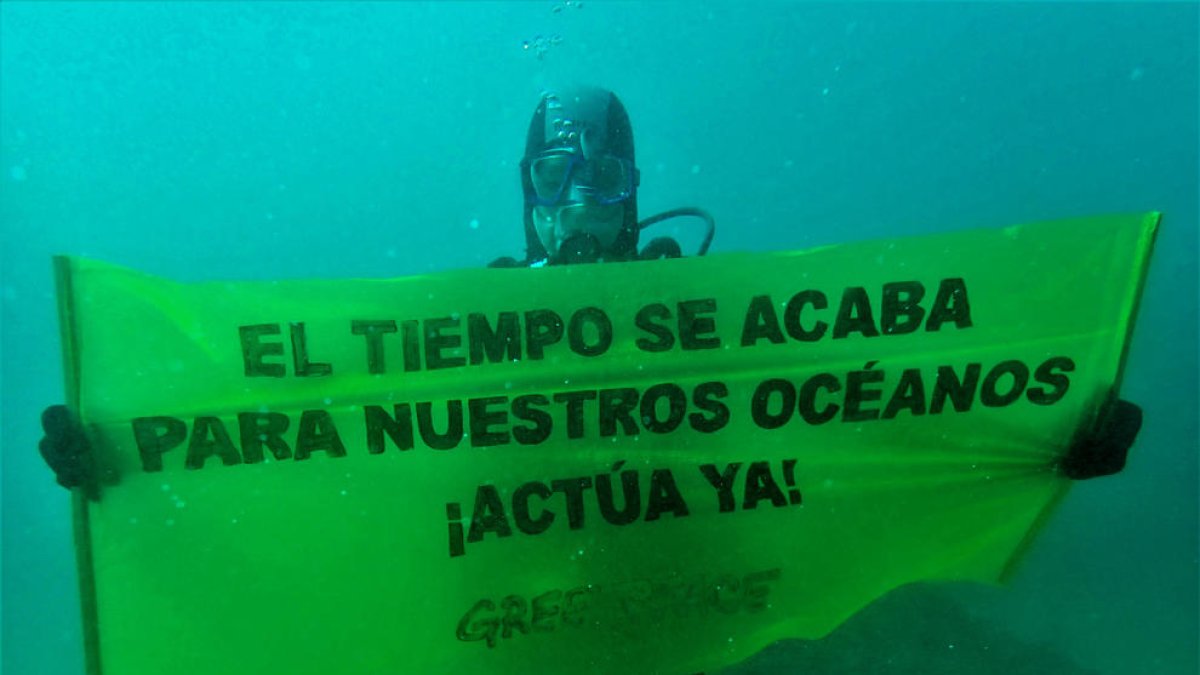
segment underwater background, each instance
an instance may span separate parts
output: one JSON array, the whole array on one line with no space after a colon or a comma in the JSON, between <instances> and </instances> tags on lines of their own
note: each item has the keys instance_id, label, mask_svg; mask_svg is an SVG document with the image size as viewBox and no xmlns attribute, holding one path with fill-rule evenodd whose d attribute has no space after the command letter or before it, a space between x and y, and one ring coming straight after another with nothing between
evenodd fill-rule
<instances>
[{"instance_id":1,"label":"underwater background","mask_svg":"<svg viewBox=\"0 0 1200 675\"><path fill-rule=\"evenodd\" d=\"M564 81L613 88L629 110L637 137L641 216L687 204L711 210L719 225L713 251L764 251L1105 213L1161 210L1164 215L1122 393L1145 408L1145 425L1123 474L1076 485L1009 586L955 585L908 587L881 599L822 641L779 643L728 673L1198 673L1198 300L1198 4L1166 4L797 4L550 2L436 4L0 3L0 210L2 282L2 670L9 675L83 672L82 638L68 499L37 454L40 410L64 399L50 260L55 252L86 255L181 280L394 276L484 265L497 255L523 255L518 169L527 121L542 91ZM674 220L663 229L694 250L700 228Z\"/></svg>"}]
</instances>

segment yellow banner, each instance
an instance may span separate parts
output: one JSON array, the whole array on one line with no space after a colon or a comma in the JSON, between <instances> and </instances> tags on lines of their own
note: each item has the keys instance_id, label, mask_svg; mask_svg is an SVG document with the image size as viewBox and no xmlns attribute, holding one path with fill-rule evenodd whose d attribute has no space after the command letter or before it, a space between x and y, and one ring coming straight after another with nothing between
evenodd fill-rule
<instances>
[{"instance_id":1,"label":"yellow banner","mask_svg":"<svg viewBox=\"0 0 1200 675\"><path fill-rule=\"evenodd\" d=\"M102 465L101 498L77 509L91 670L111 675L270 673L692 673L738 662L778 638L818 638L887 590L921 579L1000 580L1069 485L1054 469L1072 437L1117 383L1159 215L1150 213L863 243L798 252L520 270L472 270L386 280L177 283L86 259L58 259L59 293L71 395Z\"/></svg>"}]
</instances>

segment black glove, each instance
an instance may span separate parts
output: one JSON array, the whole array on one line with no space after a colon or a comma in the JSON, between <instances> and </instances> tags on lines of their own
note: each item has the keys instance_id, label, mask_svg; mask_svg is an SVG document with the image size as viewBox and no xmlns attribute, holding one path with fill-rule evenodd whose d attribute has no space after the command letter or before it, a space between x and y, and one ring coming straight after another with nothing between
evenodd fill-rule
<instances>
[{"instance_id":1,"label":"black glove","mask_svg":"<svg viewBox=\"0 0 1200 675\"><path fill-rule=\"evenodd\" d=\"M54 405L45 409L40 417L45 435L39 443L39 450L45 461L55 473L59 484L66 488L85 487L94 492L96 482L94 457L80 423L65 405Z\"/></svg>"},{"instance_id":2,"label":"black glove","mask_svg":"<svg viewBox=\"0 0 1200 675\"><path fill-rule=\"evenodd\" d=\"M1118 398L1102 416L1094 427L1076 438L1068 452L1059 465L1063 474L1072 479L1079 480L1110 475L1120 472L1125 466L1128 452L1140 430L1143 415L1140 406Z\"/></svg>"}]
</instances>

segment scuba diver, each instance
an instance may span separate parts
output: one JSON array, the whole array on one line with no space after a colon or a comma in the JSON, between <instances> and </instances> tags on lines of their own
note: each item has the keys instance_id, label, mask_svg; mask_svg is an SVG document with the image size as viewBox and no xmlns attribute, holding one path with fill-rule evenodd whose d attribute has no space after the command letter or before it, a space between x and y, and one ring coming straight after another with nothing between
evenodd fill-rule
<instances>
[{"instance_id":1,"label":"scuba diver","mask_svg":"<svg viewBox=\"0 0 1200 675\"><path fill-rule=\"evenodd\" d=\"M706 254L716 231L713 218L701 209L688 207L671 210L640 221L637 217L637 191L640 175L635 163L632 128L625 108L612 92L597 88L583 87L543 94L531 120L520 170L524 197L525 259L502 257L490 263L489 267L519 267L644 260L681 257L681 245L669 237L655 237L644 248L638 248L641 231L670 218L686 216L702 219L708 228L696 255ZM1124 468L1127 454L1140 428L1142 415L1140 407L1111 395L1102 406L1096 423L1080 430L1056 469L1071 480L1115 474ZM82 487L92 499L99 498L97 470L80 422L64 405L46 408L41 418L45 435L39 445L42 456L65 488Z\"/></svg>"},{"instance_id":2,"label":"scuba diver","mask_svg":"<svg viewBox=\"0 0 1200 675\"><path fill-rule=\"evenodd\" d=\"M708 229L696 255L706 255L715 233L714 219L703 210L692 207L673 209L638 222L637 193L641 172L636 168L632 127L624 106L613 92L593 87L581 87L553 93L544 93L531 119L520 169L524 200L525 260L503 257L492 262L489 267L537 267L549 265L642 260L681 257L680 244L668 237L655 237L642 250L637 249L641 230L674 217L691 216L704 220Z\"/></svg>"}]
</instances>

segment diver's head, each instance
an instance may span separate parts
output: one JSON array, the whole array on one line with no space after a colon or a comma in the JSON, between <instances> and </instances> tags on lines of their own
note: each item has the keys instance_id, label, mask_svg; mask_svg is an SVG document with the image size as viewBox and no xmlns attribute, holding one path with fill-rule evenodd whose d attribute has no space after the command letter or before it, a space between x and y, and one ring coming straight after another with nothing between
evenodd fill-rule
<instances>
[{"instance_id":1,"label":"diver's head","mask_svg":"<svg viewBox=\"0 0 1200 675\"><path fill-rule=\"evenodd\" d=\"M602 260L631 260L637 256L638 233L636 196L639 174L635 166L632 130L625 108L612 92L588 86L544 92L531 120L521 169L528 256L531 260L546 259L553 263L595 262Z\"/></svg>"}]
</instances>

